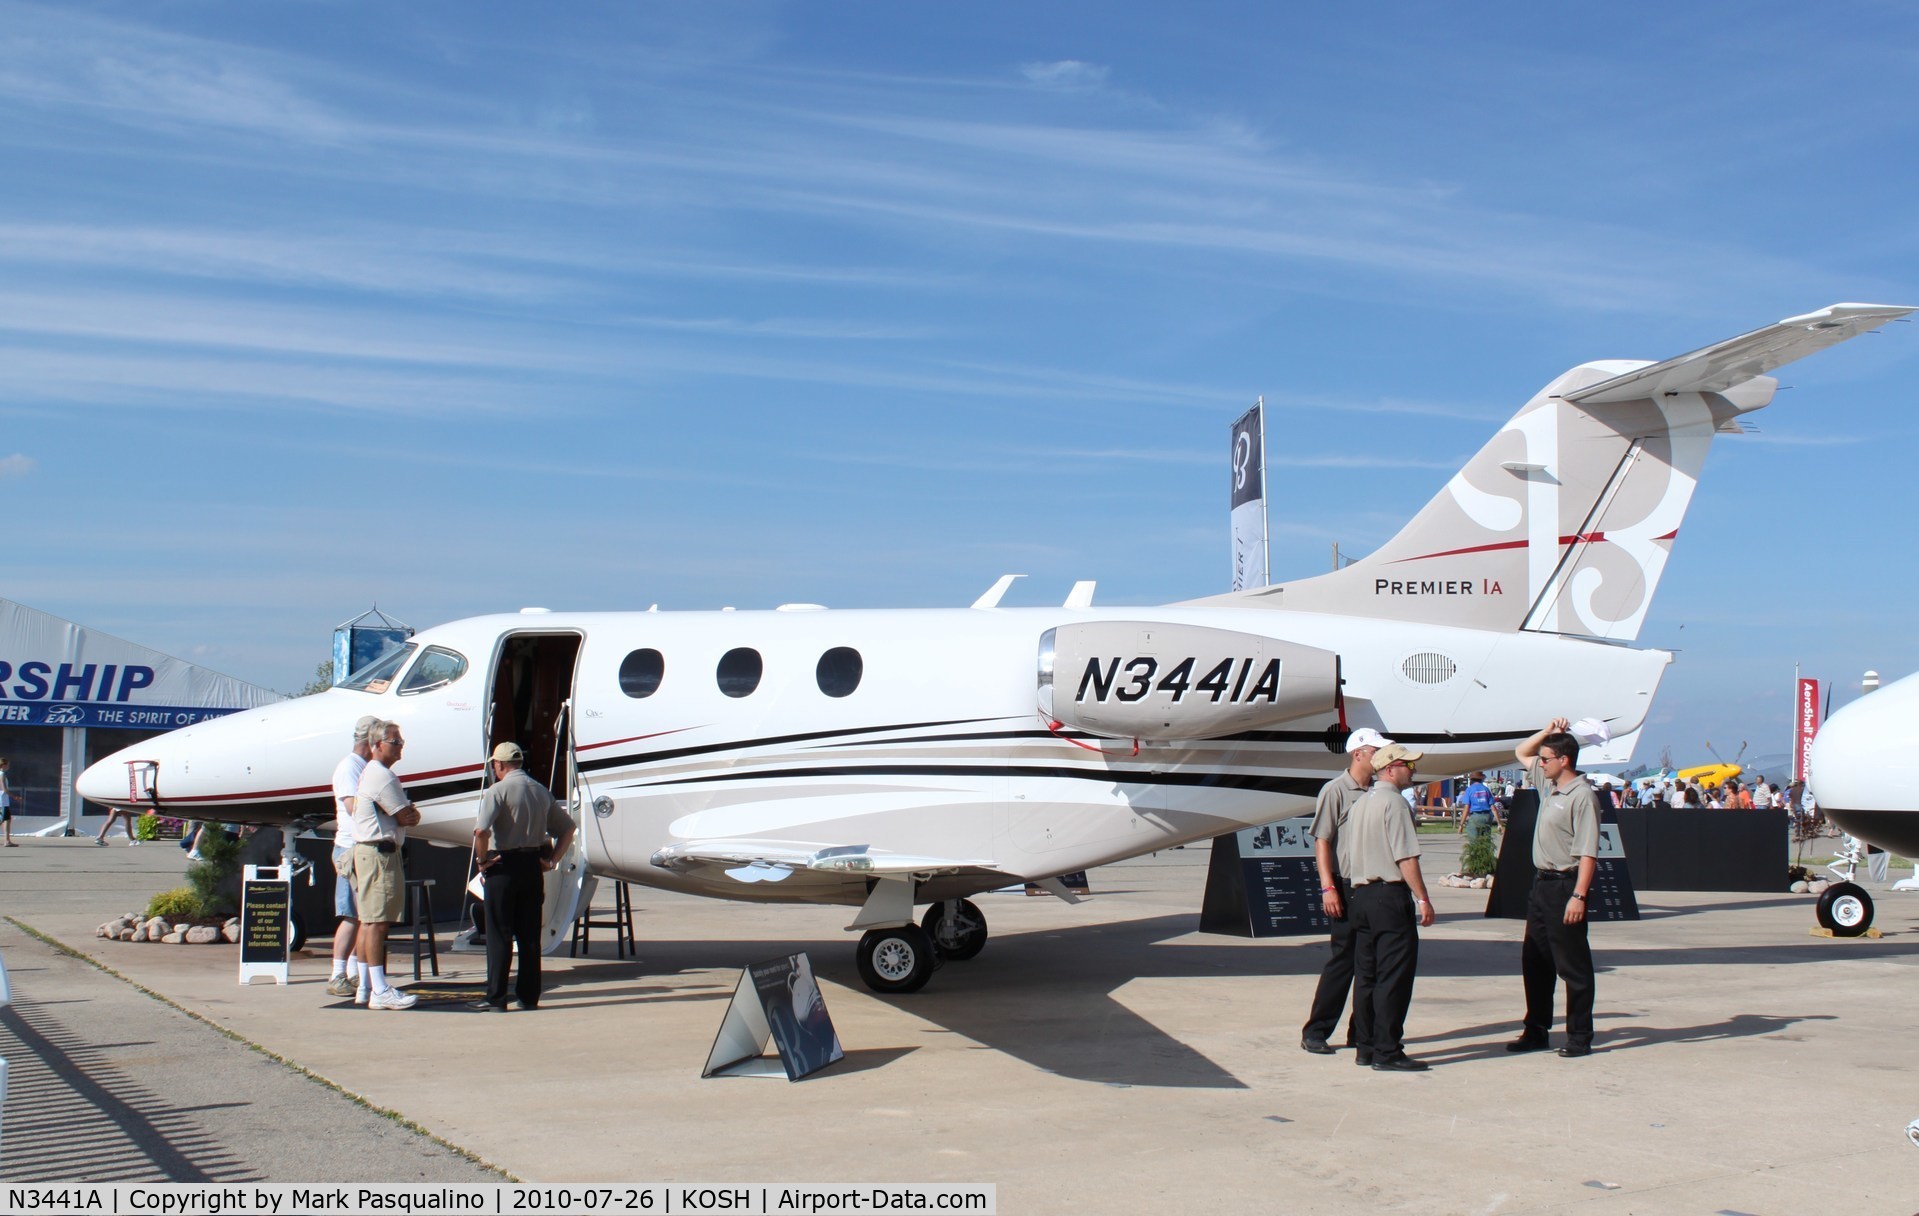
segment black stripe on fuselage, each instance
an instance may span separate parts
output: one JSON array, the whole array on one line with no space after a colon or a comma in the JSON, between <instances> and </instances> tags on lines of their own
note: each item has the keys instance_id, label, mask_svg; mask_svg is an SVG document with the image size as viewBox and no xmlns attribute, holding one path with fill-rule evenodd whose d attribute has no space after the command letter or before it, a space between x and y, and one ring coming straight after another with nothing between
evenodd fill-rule
<instances>
[{"instance_id":1,"label":"black stripe on fuselage","mask_svg":"<svg viewBox=\"0 0 1919 1216\"><path fill-rule=\"evenodd\" d=\"M1315 797L1325 778L1218 772L1118 772L1108 769L1080 769L1056 766L903 764L899 765L854 765L801 768L746 770L638 783L621 787L627 789L651 789L681 785L823 777L930 777L977 776L1093 780L1106 785L1162 785L1255 790Z\"/></svg>"},{"instance_id":2,"label":"black stripe on fuselage","mask_svg":"<svg viewBox=\"0 0 1919 1216\"><path fill-rule=\"evenodd\" d=\"M580 767L583 772L597 772L626 765L655 763L715 753L842 737L866 736L897 730L908 730L1002 720L989 718L915 722L847 729L820 731L737 740L682 748L634 752L582 761Z\"/></svg>"}]
</instances>

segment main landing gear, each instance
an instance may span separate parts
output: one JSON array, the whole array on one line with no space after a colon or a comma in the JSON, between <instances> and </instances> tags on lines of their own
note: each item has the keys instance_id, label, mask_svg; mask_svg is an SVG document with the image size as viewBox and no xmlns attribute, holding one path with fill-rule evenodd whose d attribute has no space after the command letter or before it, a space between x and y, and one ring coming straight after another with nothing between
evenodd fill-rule
<instances>
[{"instance_id":1,"label":"main landing gear","mask_svg":"<svg viewBox=\"0 0 1919 1216\"><path fill-rule=\"evenodd\" d=\"M904 994L920 990L945 961L966 961L977 956L986 944L988 929L983 913L968 899L938 901L927 910L920 925L907 924L869 929L861 938L856 956L860 978L871 990L884 994Z\"/></svg>"}]
</instances>

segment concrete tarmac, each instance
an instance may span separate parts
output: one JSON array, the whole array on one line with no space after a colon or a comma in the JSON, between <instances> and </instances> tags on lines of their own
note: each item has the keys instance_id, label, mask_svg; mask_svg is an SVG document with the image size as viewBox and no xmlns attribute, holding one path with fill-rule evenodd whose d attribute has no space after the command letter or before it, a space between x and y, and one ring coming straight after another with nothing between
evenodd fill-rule
<instances>
[{"instance_id":1,"label":"concrete tarmac","mask_svg":"<svg viewBox=\"0 0 1919 1216\"><path fill-rule=\"evenodd\" d=\"M1195 933L1208 852L1192 847L1095 871L1093 900L1079 906L1011 894L979 897L995 935L976 961L945 966L921 994L882 1000L857 981L847 910L730 904L634 889L641 958L547 959L548 994L537 1012L487 1016L444 999L407 1012L367 1012L326 995L324 957L295 958L293 985L238 987L235 948L118 943L92 937L95 925L178 882L183 857L167 845L103 848L83 840L30 840L0 856L0 914L111 969L108 976L8 928L1 937L17 1004L0 1022L0 1051L16 1064L0 1176L97 1180L138 1177L402 1181L465 1178L584 1182L975 1181L997 1183L1000 1211L1919 1213L1919 1152L1904 1130L1919 1114L1910 1008L1919 972L1919 896L1879 895L1880 941L1812 938L1808 896L1642 893L1643 921L1594 926L1600 972L1596 1054L1581 1060L1504 1053L1520 1012L1518 922L1484 920L1484 893L1434 888L1441 921L1424 934L1408 1049L1435 1067L1423 1075L1383 1074L1298 1050L1299 1031L1325 949L1318 940L1243 940ZM741 966L801 949L810 952L848 1058L806 1081L699 1076ZM442 954L441 992L470 991L484 974L479 956ZM1452 867L1454 838L1427 838L1429 877ZM23 1101L22 1053L45 1070ZM319 1084L239 1044L279 1056L329 1083ZM359 1102L403 1116L436 1140L374 1114Z\"/></svg>"}]
</instances>

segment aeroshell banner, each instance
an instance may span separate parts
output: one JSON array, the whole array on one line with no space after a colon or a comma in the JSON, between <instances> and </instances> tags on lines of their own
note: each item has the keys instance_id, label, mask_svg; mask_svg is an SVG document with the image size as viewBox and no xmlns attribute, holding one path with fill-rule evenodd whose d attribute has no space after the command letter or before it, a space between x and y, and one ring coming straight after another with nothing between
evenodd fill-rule
<instances>
[{"instance_id":1,"label":"aeroshell banner","mask_svg":"<svg viewBox=\"0 0 1919 1216\"><path fill-rule=\"evenodd\" d=\"M1820 726L1819 682L1815 679L1801 678L1797 681L1794 742L1793 781L1804 783L1810 780L1810 757L1811 747Z\"/></svg>"},{"instance_id":2,"label":"aeroshell banner","mask_svg":"<svg viewBox=\"0 0 1919 1216\"><path fill-rule=\"evenodd\" d=\"M147 729L170 729L283 699L279 694L8 600L0 599L0 724Z\"/></svg>"}]
</instances>

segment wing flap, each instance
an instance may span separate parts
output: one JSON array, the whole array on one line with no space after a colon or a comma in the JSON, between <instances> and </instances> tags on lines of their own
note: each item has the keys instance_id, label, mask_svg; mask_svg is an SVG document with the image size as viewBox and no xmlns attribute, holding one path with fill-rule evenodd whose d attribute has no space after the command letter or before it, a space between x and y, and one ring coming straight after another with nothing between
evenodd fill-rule
<instances>
[{"instance_id":1,"label":"wing flap","mask_svg":"<svg viewBox=\"0 0 1919 1216\"><path fill-rule=\"evenodd\" d=\"M1725 392L1775 369L1916 311L1913 307L1842 303L1815 312L1788 318L1766 327L1563 394L1565 400L1591 405L1622 402L1687 392Z\"/></svg>"}]
</instances>

